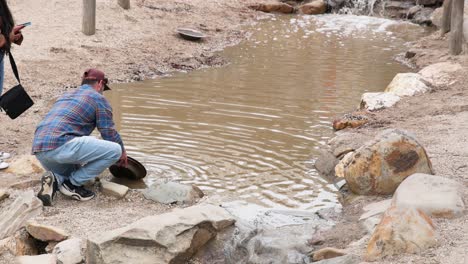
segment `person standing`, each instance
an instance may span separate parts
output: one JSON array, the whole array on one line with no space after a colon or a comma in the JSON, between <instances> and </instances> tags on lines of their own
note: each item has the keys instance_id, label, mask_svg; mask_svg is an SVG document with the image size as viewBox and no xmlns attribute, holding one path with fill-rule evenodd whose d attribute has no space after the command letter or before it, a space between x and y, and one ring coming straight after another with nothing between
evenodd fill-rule
<instances>
[{"instance_id":1,"label":"person standing","mask_svg":"<svg viewBox=\"0 0 468 264\"><path fill-rule=\"evenodd\" d=\"M41 178L41 188L37 196L46 206L51 206L57 189L63 194L79 201L86 201L91 199L96 195L82 186L87 182L95 178L107 168L117 162L122 166L127 166L127 155L121 138L114 126L112 109L109 103L102 94L104 90L110 90L107 84L108 80L102 71L95 69L88 69L83 74L81 86L75 90L63 94L55 103L49 112L36 128L33 143L32 152L47 171ZM96 127L100 133L103 139L98 139L90 135Z\"/></svg>"},{"instance_id":2,"label":"person standing","mask_svg":"<svg viewBox=\"0 0 468 264\"><path fill-rule=\"evenodd\" d=\"M20 46L23 40L23 36L20 30L25 26L14 26L14 20L12 15L7 4L6 0L0 0L0 96L2 95L4 78L4 58L6 53L7 55L11 48L11 44L14 43ZM0 152L0 170L8 168L9 164L3 160L10 158L11 154L1 151Z\"/></svg>"}]
</instances>

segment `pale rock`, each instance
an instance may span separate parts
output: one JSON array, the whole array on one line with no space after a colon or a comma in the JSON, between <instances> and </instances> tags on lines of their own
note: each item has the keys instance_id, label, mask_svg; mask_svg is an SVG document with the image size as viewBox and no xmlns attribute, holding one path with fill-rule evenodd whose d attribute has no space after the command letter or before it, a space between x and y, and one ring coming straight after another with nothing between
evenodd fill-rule
<instances>
[{"instance_id":1,"label":"pale rock","mask_svg":"<svg viewBox=\"0 0 468 264\"><path fill-rule=\"evenodd\" d=\"M462 196L463 185L453 180L439 176L417 173L410 176L403 181L397 189L393 197L393 204L398 208L403 208L407 207L419 209L429 216L435 217L452 218L462 216L465 209L465 207Z\"/></svg>"},{"instance_id":2,"label":"pale rock","mask_svg":"<svg viewBox=\"0 0 468 264\"><path fill-rule=\"evenodd\" d=\"M84 250L84 246L81 239L74 238L63 241L59 243L54 247L53 252L57 257L57 264L77 264L84 263L84 255L82 254Z\"/></svg>"},{"instance_id":3,"label":"pale rock","mask_svg":"<svg viewBox=\"0 0 468 264\"><path fill-rule=\"evenodd\" d=\"M12 162L11 162L9 167L5 170L5 172L14 174L18 176L30 176L36 174L40 174L45 172L42 166L39 161L38 161L34 155L21 155L23 156L19 156Z\"/></svg>"},{"instance_id":4,"label":"pale rock","mask_svg":"<svg viewBox=\"0 0 468 264\"><path fill-rule=\"evenodd\" d=\"M346 251L344 250L328 247L317 250L313 254L313 258L312 256L313 261L318 261L326 259L336 258L337 257L346 255Z\"/></svg>"},{"instance_id":5,"label":"pale rock","mask_svg":"<svg viewBox=\"0 0 468 264\"><path fill-rule=\"evenodd\" d=\"M39 240L47 242L52 241L62 241L68 238L69 237L68 233L64 230L56 227L44 225L34 222L28 222L26 226L26 229L30 235Z\"/></svg>"},{"instance_id":6,"label":"pale rock","mask_svg":"<svg viewBox=\"0 0 468 264\"><path fill-rule=\"evenodd\" d=\"M324 14L325 13L327 8L327 4L324 1L320 0L314 0L314 1L302 5L298 7L298 11L303 14L312 15Z\"/></svg>"},{"instance_id":7,"label":"pale rock","mask_svg":"<svg viewBox=\"0 0 468 264\"><path fill-rule=\"evenodd\" d=\"M354 255L346 255L342 256L334 258L322 260L317 262L312 262L315 264L357 264L362 263L360 258L358 256Z\"/></svg>"},{"instance_id":8,"label":"pale rock","mask_svg":"<svg viewBox=\"0 0 468 264\"><path fill-rule=\"evenodd\" d=\"M464 68L460 64L456 63L448 62L439 62L441 63L436 63L428 66L419 71L419 74L428 82L437 87L445 87L454 84L456 80L453 75L457 72L461 71Z\"/></svg>"},{"instance_id":9,"label":"pale rock","mask_svg":"<svg viewBox=\"0 0 468 264\"><path fill-rule=\"evenodd\" d=\"M403 180L407 177L418 172L432 174L432 166L425 150L411 134L405 131L394 129L389 129L380 133L372 140L368 142L363 146L355 151L349 161L344 165L344 176L351 191L354 193L362 195L385 195L392 194Z\"/></svg>"},{"instance_id":10,"label":"pale rock","mask_svg":"<svg viewBox=\"0 0 468 264\"><path fill-rule=\"evenodd\" d=\"M442 19L443 7L440 7L435 9L431 16L431 20L432 24L436 26L437 28L441 28L442 23Z\"/></svg>"},{"instance_id":11,"label":"pale rock","mask_svg":"<svg viewBox=\"0 0 468 264\"><path fill-rule=\"evenodd\" d=\"M101 186L101 190L104 194L118 198L123 198L128 193L129 189L128 187L123 185L112 182L101 180L100 182Z\"/></svg>"},{"instance_id":12,"label":"pale rock","mask_svg":"<svg viewBox=\"0 0 468 264\"><path fill-rule=\"evenodd\" d=\"M343 158L335 167L335 173L336 177L343 178L344 178L345 172L345 166L347 166L351 161L354 154L354 151L346 154Z\"/></svg>"},{"instance_id":13,"label":"pale rock","mask_svg":"<svg viewBox=\"0 0 468 264\"><path fill-rule=\"evenodd\" d=\"M0 239L2 239L12 235L19 229L24 226L27 221L31 218L38 216L42 211L42 202L36 198L33 191L30 190L23 193L15 199L13 203L0 214Z\"/></svg>"},{"instance_id":14,"label":"pale rock","mask_svg":"<svg viewBox=\"0 0 468 264\"><path fill-rule=\"evenodd\" d=\"M361 98L360 107L360 109L366 109L370 111L374 111L379 110L386 108L392 107L394 105L400 100L400 96L390 93L380 92L377 92L373 93L364 93Z\"/></svg>"},{"instance_id":15,"label":"pale rock","mask_svg":"<svg viewBox=\"0 0 468 264\"><path fill-rule=\"evenodd\" d=\"M137 258L139 264L185 263L203 246L220 232L233 224L234 220L230 214L224 209L218 206L212 205L199 205L176 210L168 213L143 218L134 223L122 228L92 235L88 238L87 247L87 262L95 264L107 264L131 263Z\"/></svg>"},{"instance_id":16,"label":"pale rock","mask_svg":"<svg viewBox=\"0 0 468 264\"><path fill-rule=\"evenodd\" d=\"M423 79L422 76L416 73L400 73L395 76L391 82L384 91L403 97L406 96L413 96L419 94L425 93L431 90L426 84Z\"/></svg>"},{"instance_id":17,"label":"pale rock","mask_svg":"<svg viewBox=\"0 0 468 264\"><path fill-rule=\"evenodd\" d=\"M56 256L52 254L42 254L44 255L29 256L25 256L17 257L16 259L16 263L19 264L56 264L57 262Z\"/></svg>"},{"instance_id":18,"label":"pale rock","mask_svg":"<svg viewBox=\"0 0 468 264\"><path fill-rule=\"evenodd\" d=\"M194 185L186 185L175 182L156 182L147 189L143 191L144 196L148 199L161 203L166 204L180 203L185 204L192 204L196 203L196 201L204 196L204 194L199 188Z\"/></svg>"},{"instance_id":19,"label":"pale rock","mask_svg":"<svg viewBox=\"0 0 468 264\"><path fill-rule=\"evenodd\" d=\"M399 209L395 207L390 207L385 213L381 221L375 230L369 241L367 248L366 260L372 261L383 257L393 255L405 253L419 253L426 249L436 245L435 231L434 226L430 218L421 211L413 208L407 208Z\"/></svg>"},{"instance_id":20,"label":"pale rock","mask_svg":"<svg viewBox=\"0 0 468 264\"><path fill-rule=\"evenodd\" d=\"M9 193L5 190L4 189L0 189L0 202L5 199L9 197Z\"/></svg>"},{"instance_id":21,"label":"pale rock","mask_svg":"<svg viewBox=\"0 0 468 264\"><path fill-rule=\"evenodd\" d=\"M309 259L310 252L313 250L313 243L320 243L320 232L330 229L334 224L334 218L340 215L339 208L332 208L321 210L318 212L307 210L272 208L267 208L243 201L235 201L222 204L223 207L236 218L235 231L230 235L229 239L222 244L220 250L225 258L225 261L213 262L207 258L201 263L224 263L228 264L247 263L304 263L304 259ZM210 252L217 252L217 250L212 249L210 244Z\"/></svg>"},{"instance_id":22,"label":"pale rock","mask_svg":"<svg viewBox=\"0 0 468 264\"><path fill-rule=\"evenodd\" d=\"M384 200L366 205L363 209L365 212L360 216L359 220L363 220L373 216L380 215L384 213L391 205L392 201L392 199L388 199Z\"/></svg>"}]
</instances>

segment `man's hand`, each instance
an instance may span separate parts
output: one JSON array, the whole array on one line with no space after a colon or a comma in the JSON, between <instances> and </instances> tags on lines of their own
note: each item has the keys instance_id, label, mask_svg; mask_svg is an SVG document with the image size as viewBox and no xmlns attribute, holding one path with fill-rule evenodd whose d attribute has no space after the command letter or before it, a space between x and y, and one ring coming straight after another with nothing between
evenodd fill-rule
<instances>
[{"instance_id":1,"label":"man's hand","mask_svg":"<svg viewBox=\"0 0 468 264\"><path fill-rule=\"evenodd\" d=\"M16 44L20 46L23 40L23 36L21 32L21 28L22 29L26 26L22 25L19 25L15 26L11 33L9 37L11 42Z\"/></svg>"},{"instance_id":2,"label":"man's hand","mask_svg":"<svg viewBox=\"0 0 468 264\"><path fill-rule=\"evenodd\" d=\"M128 165L128 161L126 152L125 149L122 153L122 154L118 162L118 165L122 167L127 167Z\"/></svg>"}]
</instances>

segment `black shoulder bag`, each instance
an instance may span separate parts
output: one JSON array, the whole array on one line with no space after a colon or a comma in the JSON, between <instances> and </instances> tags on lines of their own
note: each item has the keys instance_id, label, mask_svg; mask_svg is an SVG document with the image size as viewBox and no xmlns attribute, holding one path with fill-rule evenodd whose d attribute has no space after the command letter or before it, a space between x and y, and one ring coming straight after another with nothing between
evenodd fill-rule
<instances>
[{"instance_id":1,"label":"black shoulder bag","mask_svg":"<svg viewBox=\"0 0 468 264\"><path fill-rule=\"evenodd\" d=\"M9 51L9 58L12 69L17 80L18 84L3 94L0 98L0 108L2 108L11 119L15 119L32 106L34 103L21 84L16 64L12 55Z\"/></svg>"}]
</instances>

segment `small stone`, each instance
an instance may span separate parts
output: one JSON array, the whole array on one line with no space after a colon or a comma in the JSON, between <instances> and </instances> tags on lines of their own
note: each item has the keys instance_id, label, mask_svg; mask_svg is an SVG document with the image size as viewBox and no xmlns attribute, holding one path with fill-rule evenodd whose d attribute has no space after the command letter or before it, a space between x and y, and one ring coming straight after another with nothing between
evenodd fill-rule
<instances>
[{"instance_id":1,"label":"small stone","mask_svg":"<svg viewBox=\"0 0 468 264\"><path fill-rule=\"evenodd\" d=\"M346 253L344 250L328 247L315 251L313 255L313 261L318 261L326 259L329 259L341 256L346 255Z\"/></svg>"},{"instance_id":2,"label":"small stone","mask_svg":"<svg viewBox=\"0 0 468 264\"><path fill-rule=\"evenodd\" d=\"M51 226L42 225L35 222L29 222L26 227L26 230L35 238L39 240L47 242L50 241L62 241L68 238L68 233L62 229Z\"/></svg>"},{"instance_id":3,"label":"small stone","mask_svg":"<svg viewBox=\"0 0 468 264\"><path fill-rule=\"evenodd\" d=\"M112 196L119 198L123 198L128 193L129 189L127 186L122 185L115 183L101 180L101 190L104 194Z\"/></svg>"}]
</instances>

